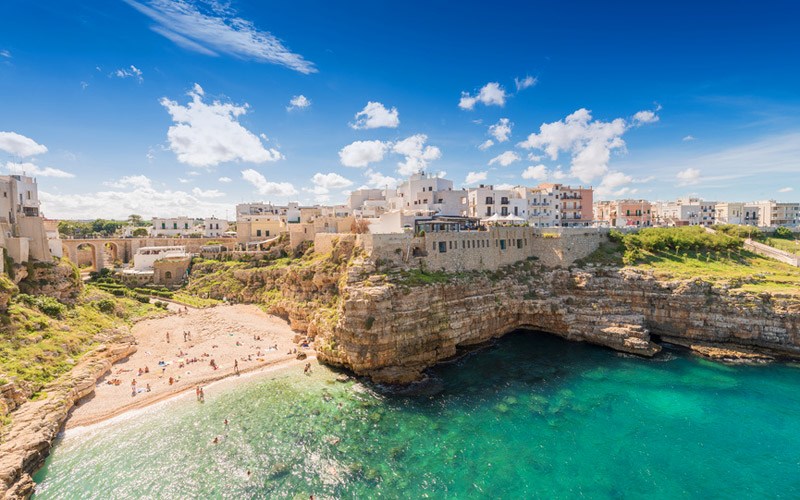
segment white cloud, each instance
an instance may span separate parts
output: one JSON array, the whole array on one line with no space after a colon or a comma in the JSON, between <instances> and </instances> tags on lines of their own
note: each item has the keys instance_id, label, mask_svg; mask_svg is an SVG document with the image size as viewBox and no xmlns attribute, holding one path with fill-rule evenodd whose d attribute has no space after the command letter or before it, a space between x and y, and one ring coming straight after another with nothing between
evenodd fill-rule
<instances>
[{"instance_id":1,"label":"white cloud","mask_svg":"<svg viewBox=\"0 0 800 500\"><path fill-rule=\"evenodd\" d=\"M688 135L684 137L683 136L682 141L687 142L693 141L697 139L695 137L691 135Z\"/></svg>"},{"instance_id":2,"label":"white cloud","mask_svg":"<svg viewBox=\"0 0 800 500\"><path fill-rule=\"evenodd\" d=\"M387 176L379 172L376 172L371 169L367 169L364 175L368 178L367 185L372 188L381 189L393 189L397 187L399 181L395 177Z\"/></svg>"},{"instance_id":3,"label":"white cloud","mask_svg":"<svg viewBox=\"0 0 800 500\"><path fill-rule=\"evenodd\" d=\"M178 181L183 184L187 184L193 182L189 179L181 178L178 178Z\"/></svg>"},{"instance_id":4,"label":"white cloud","mask_svg":"<svg viewBox=\"0 0 800 500\"><path fill-rule=\"evenodd\" d=\"M340 161L342 165L350 167L365 167L372 163L382 161L390 144L375 140L376 141L356 141L346 146L339 151Z\"/></svg>"},{"instance_id":5,"label":"white cloud","mask_svg":"<svg viewBox=\"0 0 800 500\"><path fill-rule=\"evenodd\" d=\"M354 129L371 129L383 127L392 128L398 127L399 123L399 113L396 107L388 109L381 103L369 101L362 111L355 114L355 122L349 125Z\"/></svg>"},{"instance_id":6,"label":"white cloud","mask_svg":"<svg viewBox=\"0 0 800 500\"><path fill-rule=\"evenodd\" d=\"M293 53L277 38L268 32L258 30L252 22L238 17L228 4L214 0L195 3L185 0L124 0L130 5L157 23L151 29L172 41L183 48L211 56L216 56L222 53L245 59L279 64L305 74L313 73L317 71L313 64L298 54Z\"/></svg>"},{"instance_id":7,"label":"white cloud","mask_svg":"<svg viewBox=\"0 0 800 500\"><path fill-rule=\"evenodd\" d=\"M685 169L678 172L676 176L678 180L678 185L680 186L693 185L699 183L700 179L700 170L690 167Z\"/></svg>"},{"instance_id":8,"label":"white cloud","mask_svg":"<svg viewBox=\"0 0 800 500\"><path fill-rule=\"evenodd\" d=\"M518 92L525 89L532 87L538 82L537 78L531 76L527 76L521 79L515 77L515 85Z\"/></svg>"},{"instance_id":9,"label":"white cloud","mask_svg":"<svg viewBox=\"0 0 800 500\"><path fill-rule=\"evenodd\" d=\"M778 190L778 192L782 193L786 193L791 192L795 189L791 187L785 187Z\"/></svg>"},{"instance_id":10,"label":"white cloud","mask_svg":"<svg viewBox=\"0 0 800 500\"><path fill-rule=\"evenodd\" d=\"M633 115L632 120L635 125L651 124L659 121L659 118L654 111L647 110L643 110L638 112Z\"/></svg>"},{"instance_id":11,"label":"white cloud","mask_svg":"<svg viewBox=\"0 0 800 500\"><path fill-rule=\"evenodd\" d=\"M301 110L306 108L311 105L311 101L303 95L299 95L293 97L290 101L287 107L287 111L292 111L296 109L300 109Z\"/></svg>"},{"instance_id":12,"label":"white cloud","mask_svg":"<svg viewBox=\"0 0 800 500\"><path fill-rule=\"evenodd\" d=\"M352 185L352 181L338 174L332 172L327 174L319 173L315 173L311 180L314 185L314 193L319 195L326 194L331 190L343 189Z\"/></svg>"},{"instance_id":13,"label":"white cloud","mask_svg":"<svg viewBox=\"0 0 800 500\"><path fill-rule=\"evenodd\" d=\"M489 148L494 145L494 143L491 139L487 139L487 140L479 145L478 148L479 149L483 151L487 150Z\"/></svg>"},{"instance_id":14,"label":"white cloud","mask_svg":"<svg viewBox=\"0 0 800 500\"><path fill-rule=\"evenodd\" d=\"M167 136L172 150L180 162L196 167L212 167L224 162L237 161L260 163L279 160L283 158L282 154L273 148L266 149L259 138L239 123L238 118L247 113L249 106L215 101L209 104L203 102L204 90L197 83L188 94L192 100L185 106L163 97L160 102L167 110L175 123L169 128Z\"/></svg>"},{"instance_id":15,"label":"white cloud","mask_svg":"<svg viewBox=\"0 0 800 500\"><path fill-rule=\"evenodd\" d=\"M216 189L204 190L196 187L192 189L192 193L196 196L202 198L217 198L224 197L226 194Z\"/></svg>"},{"instance_id":16,"label":"white cloud","mask_svg":"<svg viewBox=\"0 0 800 500\"><path fill-rule=\"evenodd\" d=\"M12 56L11 52L5 49L1 50L0 51L0 57L8 58L12 58Z\"/></svg>"},{"instance_id":17,"label":"white cloud","mask_svg":"<svg viewBox=\"0 0 800 500\"><path fill-rule=\"evenodd\" d=\"M31 176L62 178L73 178L75 175L66 171L50 167L45 167L43 168L29 162L20 163L10 162L6 162L6 168L13 174L23 174Z\"/></svg>"},{"instance_id":18,"label":"white cloud","mask_svg":"<svg viewBox=\"0 0 800 500\"><path fill-rule=\"evenodd\" d=\"M483 171L481 172L468 172L468 173L464 181L465 185L471 185L476 184L487 179L488 172Z\"/></svg>"},{"instance_id":19,"label":"white cloud","mask_svg":"<svg viewBox=\"0 0 800 500\"><path fill-rule=\"evenodd\" d=\"M130 187L146 189L152 189L152 181L146 175L134 175L132 176L125 176L115 181L109 181L102 183L107 186L114 188L123 188Z\"/></svg>"},{"instance_id":20,"label":"white cloud","mask_svg":"<svg viewBox=\"0 0 800 500\"><path fill-rule=\"evenodd\" d=\"M298 192L291 183L285 182L278 183L269 181L260 173L252 169L246 169L241 172L243 179L255 186L259 194L264 195L271 195L281 197L289 197L297 194Z\"/></svg>"},{"instance_id":21,"label":"white cloud","mask_svg":"<svg viewBox=\"0 0 800 500\"><path fill-rule=\"evenodd\" d=\"M129 68L118 69L110 75L119 78L132 78L136 79L139 83L143 83L143 74L141 70L137 68L133 65L130 65Z\"/></svg>"},{"instance_id":22,"label":"white cloud","mask_svg":"<svg viewBox=\"0 0 800 500\"><path fill-rule=\"evenodd\" d=\"M494 105L502 107L505 103L507 95L504 89L496 82L490 82L483 86L477 94L473 96L467 92L462 92L461 98L459 102L459 108L466 110L472 110L475 106L479 102L487 106Z\"/></svg>"},{"instance_id":23,"label":"white cloud","mask_svg":"<svg viewBox=\"0 0 800 500\"><path fill-rule=\"evenodd\" d=\"M539 181L543 181L547 179L550 174L550 172L546 166L541 164L534 166L530 166L522 172L522 178L527 179L531 179Z\"/></svg>"},{"instance_id":24,"label":"white cloud","mask_svg":"<svg viewBox=\"0 0 800 500\"><path fill-rule=\"evenodd\" d=\"M520 156L516 152L512 151L506 151L501 154L491 159L487 164L492 165L496 163L504 167L509 165L517 161L521 160Z\"/></svg>"},{"instance_id":25,"label":"white cloud","mask_svg":"<svg viewBox=\"0 0 800 500\"><path fill-rule=\"evenodd\" d=\"M394 144L392 151L405 156L405 161L398 163L398 172L400 175L407 176L427 168L429 162L441 158L441 151L438 147L432 146L424 146L428 138L426 134L416 134Z\"/></svg>"},{"instance_id":26,"label":"white cloud","mask_svg":"<svg viewBox=\"0 0 800 500\"><path fill-rule=\"evenodd\" d=\"M47 147L37 143L33 140L23 135L12 132L0 132L0 151L4 151L15 156L22 157L28 157L45 153L48 151Z\"/></svg>"},{"instance_id":27,"label":"white cloud","mask_svg":"<svg viewBox=\"0 0 800 500\"><path fill-rule=\"evenodd\" d=\"M629 128L624 119L618 118L610 122L592 120L591 111L582 108L567 116L564 120L542 124L539 133L531 133L526 140L517 145L527 149L536 149L544 151L552 160L556 160L562 151L569 151L572 155L571 174L586 184L607 173L612 150L625 151L625 143L621 137Z\"/></svg>"},{"instance_id":28,"label":"white cloud","mask_svg":"<svg viewBox=\"0 0 800 500\"><path fill-rule=\"evenodd\" d=\"M516 185L509 183L503 183L499 184L493 186L497 190L508 190L512 189L517 186Z\"/></svg>"},{"instance_id":29,"label":"white cloud","mask_svg":"<svg viewBox=\"0 0 800 500\"><path fill-rule=\"evenodd\" d=\"M595 190L597 197L601 199L612 197L619 197L634 194L637 190L626 186L636 181L630 176L618 171L612 171L604 176L600 184Z\"/></svg>"},{"instance_id":30,"label":"white cloud","mask_svg":"<svg viewBox=\"0 0 800 500\"><path fill-rule=\"evenodd\" d=\"M150 184L137 186L129 185L130 189L117 189L81 194L56 194L39 190L43 213L50 217L68 219L109 218L124 220L133 212L147 218L154 216L173 216L189 214L193 216L204 217L225 212L230 207L229 203L213 202L180 190L174 191L169 189L162 191L156 190Z\"/></svg>"},{"instance_id":31,"label":"white cloud","mask_svg":"<svg viewBox=\"0 0 800 500\"><path fill-rule=\"evenodd\" d=\"M218 179L218 181L224 183L228 183L232 182L232 179L228 177L224 176Z\"/></svg>"},{"instance_id":32,"label":"white cloud","mask_svg":"<svg viewBox=\"0 0 800 500\"><path fill-rule=\"evenodd\" d=\"M511 135L512 127L513 125L508 118L501 118L497 123L489 127L489 133L500 143L507 141L509 136Z\"/></svg>"}]
</instances>

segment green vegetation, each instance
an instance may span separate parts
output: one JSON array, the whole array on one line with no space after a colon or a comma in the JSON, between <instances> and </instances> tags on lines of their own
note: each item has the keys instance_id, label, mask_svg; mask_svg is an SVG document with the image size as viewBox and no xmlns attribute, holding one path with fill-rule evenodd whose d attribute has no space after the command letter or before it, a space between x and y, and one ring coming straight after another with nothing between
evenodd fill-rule
<instances>
[{"instance_id":1,"label":"green vegetation","mask_svg":"<svg viewBox=\"0 0 800 500\"><path fill-rule=\"evenodd\" d=\"M789 253L796 255L800 255L800 239L796 240L778 238L768 237L762 243L766 244L770 246Z\"/></svg>"},{"instance_id":2,"label":"green vegetation","mask_svg":"<svg viewBox=\"0 0 800 500\"><path fill-rule=\"evenodd\" d=\"M63 220L59 222L58 230L61 235L78 238L84 238L90 236L97 236L108 237L112 236L121 228L129 223L126 221L121 221L98 219L91 222L86 222Z\"/></svg>"},{"instance_id":3,"label":"green vegetation","mask_svg":"<svg viewBox=\"0 0 800 500\"><path fill-rule=\"evenodd\" d=\"M221 303L221 301L210 298L204 298L188 294L188 293L179 291L174 293L172 296L172 301L183 304L191 307L200 308L210 307Z\"/></svg>"},{"instance_id":4,"label":"green vegetation","mask_svg":"<svg viewBox=\"0 0 800 500\"><path fill-rule=\"evenodd\" d=\"M455 273L449 273L442 271L431 271L420 269L411 269L409 270L403 270L393 274L392 281L398 285L411 286L416 286L440 283L445 283L459 275Z\"/></svg>"},{"instance_id":5,"label":"green vegetation","mask_svg":"<svg viewBox=\"0 0 800 500\"><path fill-rule=\"evenodd\" d=\"M16 378L17 382L28 386L35 394L56 377L72 368L80 357L98 342L98 334L129 323L135 319L154 314L158 309L148 304L143 304L127 298L115 298L109 293L90 285L85 288L74 307L61 304L49 297L20 294L13 297L6 314L2 315L3 324L0 330L0 379L7 380Z\"/></svg>"},{"instance_id":6,"label":"green vegetation","mask_svg":"<svg viewBox=\"0 0 800 500\"><path fill-rule=\"evenodd\" d=\"M781 226L782 227L779 227L775 230L774 235L776 238L789 239L793 239L794 237L793 233L789 228Z\"/></svg>"},{"instance_id":7,"label":"green vegetation","mask_svg":"<svg viewBox=\"0 0 800 500\"><path fill-rule=\"evenodd\" d=\"M699 227L682 227L678 228L650 228L631 234L624 234L612 230L610 236L611 242L603 245L582 262L607 265L624 265L653 271L657 277L667 279L674 278L683 279L700 278L706 281L744 291L800 294L800 269L753 253L742 249L742 240L736 236L731 236L731 229L717 234L708 233Z\"/></svg>"}]
</instances>

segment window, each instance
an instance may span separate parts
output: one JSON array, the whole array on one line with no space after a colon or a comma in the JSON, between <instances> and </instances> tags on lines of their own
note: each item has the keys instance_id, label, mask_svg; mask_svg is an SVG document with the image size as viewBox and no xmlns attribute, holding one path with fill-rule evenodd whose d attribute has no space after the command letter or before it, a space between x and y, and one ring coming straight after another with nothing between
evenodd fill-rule
<instances>
[{"instance_id":1,"label":"window","mask_svg":"<svg viewBox=\"0 0 800 500\"><path fill-rule=\"evenodd\" d=\"M517 248L519 249L523 248L523 240L521 239L517 239Z\"/></svg>"},{"instance_id":2,"label":"window","mask_svg":"<svg viewBox=\"0 0 800 500\"><path fill-rule=\"evenodd\" d=\"M446 253L447 249L447 245L446 242L442 242L444 241L438 243L440 253Z\"/></svg>"},{"instance_id":3,"label":"window","mask_svg":"<svg viewBox=\"0 0 800 500\"><path fill-rule=\"evenodd\" d=\"M170 271L166 271L164 275L164 278L167 279L172 279L172 273Z\"/></svg>"},{"instance_id":4,"label":"window","mask_svg":"<svg viewBox=\"0 0 800 500\"><path fill-rule=\"evenodd\" d=\"M262 235L262 231L261 229L257 229L256 231L256 235L257 237L261 237Z\"/></svg>"},{"instance_id":5,"label":"window","mask_svg":"<svg viewBox=\"0 0 800 500\"><path fill-rule=\"evenodd\" d=\"M269 237L270 235L270 231L268 230L265 231L265 236Z\"/></svg>"},{"instance_id":6,"label":"window","mask_svg":"<svg viewBox=\"0 0 800 500\"><path fill-rule=\"evenodd\" d=\"M177 222L174 222L173 225L173 229L177 229Z\"/></svg>"},{"instance_id":7,"label":"window","mask_svg":"<svg viewBox=\"0 0 800 500\"><path fill-rule=\"evenodd\" d=\"M188 223L184 223L184 229L188 229L189 228L189 224Z\"/></svg>"},{"instance_id":8,"label":"window","mask_svg":"<svg viewBox=\"0 0 800 500\"><path fill-rule=\"evenodd\" d=\"M166 226L165 222L162 222L161 225L161 229L165 229L166 227Z\"/></svg>"},{"instance_id":9,"label":"window","mask_svg":"<svg viewBox=\"0 0 800 500\"><path fill-rule=\"evenodd\" d=\"M485 203L489 205L493 204L493 198L491 197L486 197L486 199Z\"/></svg>"},{"instance_id":10,"label":"window","mask_svg":"<svg viewBox=\"0 0 800 500\"><path fill-rule=\"evenodd\" d=\"M505 239L501 239L500 242L500 248L501 250L505 250L506 248L506 241Z\"/></svg>"}]
</instances>

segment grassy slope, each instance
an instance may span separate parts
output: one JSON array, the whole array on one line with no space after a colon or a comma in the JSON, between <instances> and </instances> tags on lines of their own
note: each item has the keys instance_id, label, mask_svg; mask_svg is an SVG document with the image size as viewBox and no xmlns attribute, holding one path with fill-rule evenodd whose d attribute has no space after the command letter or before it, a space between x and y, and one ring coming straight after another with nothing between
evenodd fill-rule
<instances>
[{"instance_id":1,"label":"grassy slope","mask_svg":"<svg viewBox=\"0 0 800 500\"><path fill-rule=\"evenodd\" d=\"M800 255L800 240L792 240L779 238L769 237L762 242L773 247L796 255Z\"/></svg>"},{"instance_id":2,"label":"grassy slope","mask_svg":"<svg viewBox=\"0 0 800 500\"><path fill-rule=\"evenodd\" d=\"M709 282L727 285L734 289L753 292L787 293L800 296L800 269L738 248L730 250L705 250L677 251L674 247L656 250L641 250L635 261L627 263L631 267L653 271L657 277L686 279L699 278ZM608 265L624 266L623 259L626 247L620 242L612 242L603 245L583 262ZM691 237L697 231L687 228L670 228L656 231L676 236L678 242L683 232Z\"/></svg>"},{"instance_id":3,"label":"grassy slope","mask_svg":"<svg viewBox=\"0 0 800 500\"><path fill-rule=\"evenodd\" d=\"M34 392L39 391L44 385L71 368L80 357L96 344L96 336L100 332L128 324L134 319L158 313L158 309L151 305L125 298L119 298L88 285L74 307L66 308L62 318L50 318L40 310L13 298L6 315L2 316L3 324L0 330L0 383L16 376L17 381L28 383Z\"/></svg>"}]
</instances>

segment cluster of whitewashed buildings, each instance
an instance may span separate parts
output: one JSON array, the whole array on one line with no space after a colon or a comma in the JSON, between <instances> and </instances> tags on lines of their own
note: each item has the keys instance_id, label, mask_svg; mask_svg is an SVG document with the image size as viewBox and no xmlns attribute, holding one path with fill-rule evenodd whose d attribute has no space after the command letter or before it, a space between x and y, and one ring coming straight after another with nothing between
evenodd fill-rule
<instances>
[{"instance_id":1,"label":"cluster of whitewashed buildings","mask_svg":"<svg viewBox=\"0 0 800 500\"><path fill-rule=\"evenodd\" d=\"M418 172L393 189L361 189L350 192L346 204L331 206L301 206L298 202L281 205L260 202L236 205L235 228L227 220L214 217L203 219L186 217L154 218L147 228L125 227L119 236L132 238L136 229L150 238L220 238L229 249L235 246L242 250L258 250L283 235L287 235L292 246L315 240L316 235L326 233L402 234L426 229L489 226L524 226L534 228L592 227L711 226L718 224L742 224L768 228L782 226L793 228L800 226L800 203L785 203L772 200L749 202L718 202L689 197L663 202L634 199L593 202L593 188L548 183L533 187L499 187L483 185L467 189L454 189L453 182L442 177ZM22 175L0 176L0 247L3 251L0 267L9 259L15 263L50 260L63 254L57 221L47 220L40 214L37 184L34 178ZM153 273L152 263L142 254L141 265L134 266L133 273ZM185 249L171 248L170 260L184 261L187 254ZM162 249L147 255L160 255L167 250Z\"/></svg>"},{"instance_id":2,"label":"cluster of whitewashed buildings","mask_svg":"<svg viewBox=\"0 0 800 500\"><path fill-rule=\"evenodd\" d=\"M766 228L772 228L780 226L794 228L800 226L800 202L779 202L772 200L749 202L721 202L704 200L694 197L685 197L673 201L653 202L641 199L632 199L595 202L594 207L594 218L597 225L618 228L660 226L712 226L718 224L726 224L749 225Z\"/></svg>"}]
</instances>

